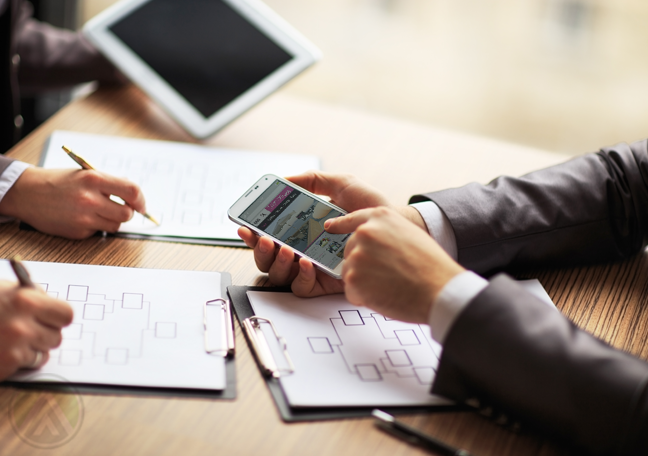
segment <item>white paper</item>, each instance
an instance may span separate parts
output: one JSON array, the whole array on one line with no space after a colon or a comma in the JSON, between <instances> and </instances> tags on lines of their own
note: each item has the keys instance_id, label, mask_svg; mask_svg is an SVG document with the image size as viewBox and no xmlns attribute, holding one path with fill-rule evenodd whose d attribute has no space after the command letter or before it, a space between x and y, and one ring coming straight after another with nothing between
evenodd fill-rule
<instances>
[{"instance_id":1,"label":"white paper","mask_svg":"<svg viewBox=\"0 0 648 456\"><path fill-rule=\"evenodd\" d=\"M299 298L290 293L260 292L249 291L247 294L256 316L270 319L287 344L287 350L295 367L295 373L280 378L283 390L291 407L376 406L415 406L451 404L449 400L429 394L442 351L441 346L432 339L429 326L406 323L389 319L369 309L352 305L341 294L308 299ZM263 331L275 355L275 359L282 368L288 366L268 325L262 325ZM537 280L526 280L519 282L532 293L551 304L551 300Z\"/></svg>"},{"instance_id":2,"label":"white paper","mask_svg":"<svg viewBox=\"0 0 648 456\"><path fill-rule=\"evenodd\" d=\"M227 209L264 174L274 174L282 177L298 174L311 169L319 169L318 157L290 154L266 153L207 147L194 144L104 136L56 130L51 136L43 165L44 168L71 168L78 167L60 147L66 145L85 159L98 170L115 176L127 178L140 186L146 199L148 213L161 222L159 227L139 214L135 214L132 220L121 225L119 232L157 236L173 236L209 239L239 239L236 233L238 226L227 218Z\"/></svg>"},{"instance_id":3,"label":"white paper","mask_svg":"<svg viewBox=\"0 0 648 456\"><path fill-rule=\"evenodd\" d=\"M25 262L33 281L39 284L50 295L69 302L74 311L74 322L63 330L63 341L59 348L51 351L48 363L37 371L21 371L9 380L26 381L49 374L74 383L223 390L226 386L225 363L223 356L208 355L205 350L203 322L203 307L205 302L221 297L221 274L214 272L159 270L51 263ZM219 347L222 333L222 322L219 315L210 313L210 340ZM7 261L0 261L0 279L17 280Z\"/></svg>"},{"instance_id":4,"label":"white paper","mask_svg":"<svg viewBox=\"0 0 648 456\"><path fill-rule=\"evenodd\" d=\"M376 312L351 305L342 294L302 300L290 293L250 292L248 297L256 315L271 319L280 335L285 338L289 354L295 366L295 373L281 378L282 387L292 407L323 406L393 406L447 404L451 402L429 394L430 387L441 351L440 346L430 338L429 327L387 319ZM271 343L272 334L264 329L265 336ZM277 362L281 363L280 356L276 355Z\"/></svg>"}]
</instances>

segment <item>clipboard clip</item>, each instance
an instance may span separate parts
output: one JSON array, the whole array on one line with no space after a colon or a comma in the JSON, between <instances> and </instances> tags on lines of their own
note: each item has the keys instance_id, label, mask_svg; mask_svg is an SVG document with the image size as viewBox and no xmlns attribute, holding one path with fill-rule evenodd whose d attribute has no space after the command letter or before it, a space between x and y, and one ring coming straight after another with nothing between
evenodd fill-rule
<instances>
[{"instance_id":1,"label":"clipboard clip","mask_svg":"<svg viewBox=\"0 0 648 456\"><path fill-rule=\"evenodd\" d=\"M256 316L252 316L243 320L243 327L251 343L252 348L259 365L262 371L263 375L275 378L294 373L295 369L291 359L287 350L287 345L285 339L279 335L274 325L270 319ZM280 368L277 364L261 326L262 323L269 324L278 343L282 351L288 366L287 368Z\"/></svg>"},{"instance_id":2,"label":"clipboard clip","mask_svg":"<svg viewBox=\"0 0 648 456\"><path fill-rule=\"evenodd\" d=\"M203 310L204 341L206 354L218 354L224 357L232 357L235 353L234 328L231 313L231 308L229 300L221 298L216 299L205 302ZM223 313L221 332L221 343L219 347L214 347L210 344L209 337L208 312L208 306L220 306Z\"/></svg>"}]
</instances>

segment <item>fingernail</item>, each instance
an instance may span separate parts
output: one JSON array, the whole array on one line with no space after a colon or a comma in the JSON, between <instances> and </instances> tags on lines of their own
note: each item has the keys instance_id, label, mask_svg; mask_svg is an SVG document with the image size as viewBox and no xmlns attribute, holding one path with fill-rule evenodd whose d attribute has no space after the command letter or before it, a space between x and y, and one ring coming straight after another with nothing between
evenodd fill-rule
<instances>
[{"instance_id":1,"label":"fingernail","mask_svg":"<svg viewBox=\"0 0 648 456\"><path fill-rule=\"evenodd\" d=\"M263 253L267 253L268 251L268 250L265 246L263 242L259 241L258 247L260 252Z\"/></svg>"},{"instance_id":2,"label":"fingernail","mask_svg":"<svg viewBox=\"0 0 648 456\"><path fill-rule=\"evenodd\" d=\"M324 224L324 228L327 229L330 225L332 223L330 219L328 220L326 220Z\"/></svg>"}]
</instances>

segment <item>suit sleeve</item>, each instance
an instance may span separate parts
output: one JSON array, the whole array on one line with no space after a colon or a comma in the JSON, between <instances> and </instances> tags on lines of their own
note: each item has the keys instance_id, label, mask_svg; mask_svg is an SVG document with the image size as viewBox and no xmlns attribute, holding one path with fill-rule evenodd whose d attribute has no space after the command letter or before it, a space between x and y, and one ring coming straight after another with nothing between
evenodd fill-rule
<instances>
[{"instance_id":1,"label":"suit sleeve","mask_svg":"<svg viewBox=\"0 0 648 456\"><path fill-rule=\"evenodd\" d=\"M121 83L126 80L105 57L87 41L83 34L54 27L31 18L32 8L28 2L19 2L21 8L16 33L17 51L20 58L18 77L21 94L28 95L49 90L60 89L95 80L107 83Z\"/></svg>"},{"instance_id":2,"label":"suit sleeve","mask_svg":"<svg viewBox=\"0 0 648 456\"><path fill-rule=\"evenodd\" d=\"M499 275L465 308L448 333L432 392L478 407L501 423L513 420L548 433L589 454L603 455L620 454L648 454L648 364L613 348L578 328L557 311L530 294L507 276Z\"/></svg>"},{"instance_id":3,"label":"suit sleeve","mask_svg":"<svg viewBox=\"0 0 648 456\"><path fill-rule=\"evenodd\" d=\"M456 236L459 262L469 269L488 275L501 270L517 270L522 268L558 265L563 266L621 259L636 253L645 245L648 232L648 142L644 140L631 145L622 144L517 178L501 177L486 185L472 183L461 188L414 196L410 202L432 200L439 206L450 221Z\"/></svg>"}]
</instances>

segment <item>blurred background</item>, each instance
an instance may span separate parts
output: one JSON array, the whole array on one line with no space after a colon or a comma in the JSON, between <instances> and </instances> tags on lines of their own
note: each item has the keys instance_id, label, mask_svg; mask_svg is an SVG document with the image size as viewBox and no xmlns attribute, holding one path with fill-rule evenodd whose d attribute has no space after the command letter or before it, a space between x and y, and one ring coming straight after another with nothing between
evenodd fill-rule
<instances>
[{"instance_id":1,"label":"blurred background","mask_svg":"<svg viewBox=\"0 0 648 456\"><path fill-rule=\"evenodd\" d=\"M648 2L640 0L266 0L267 4L324 51L324 60L281 90L293 95L375 112L420 123L488 136L567 154L580 154L622 141L631 141L648 137L648 19ZM40 0L50 8L40 8L41 12L58 15L70 27L78 26L111 4L115 0Z\"/></svg>"}]
</instances>

